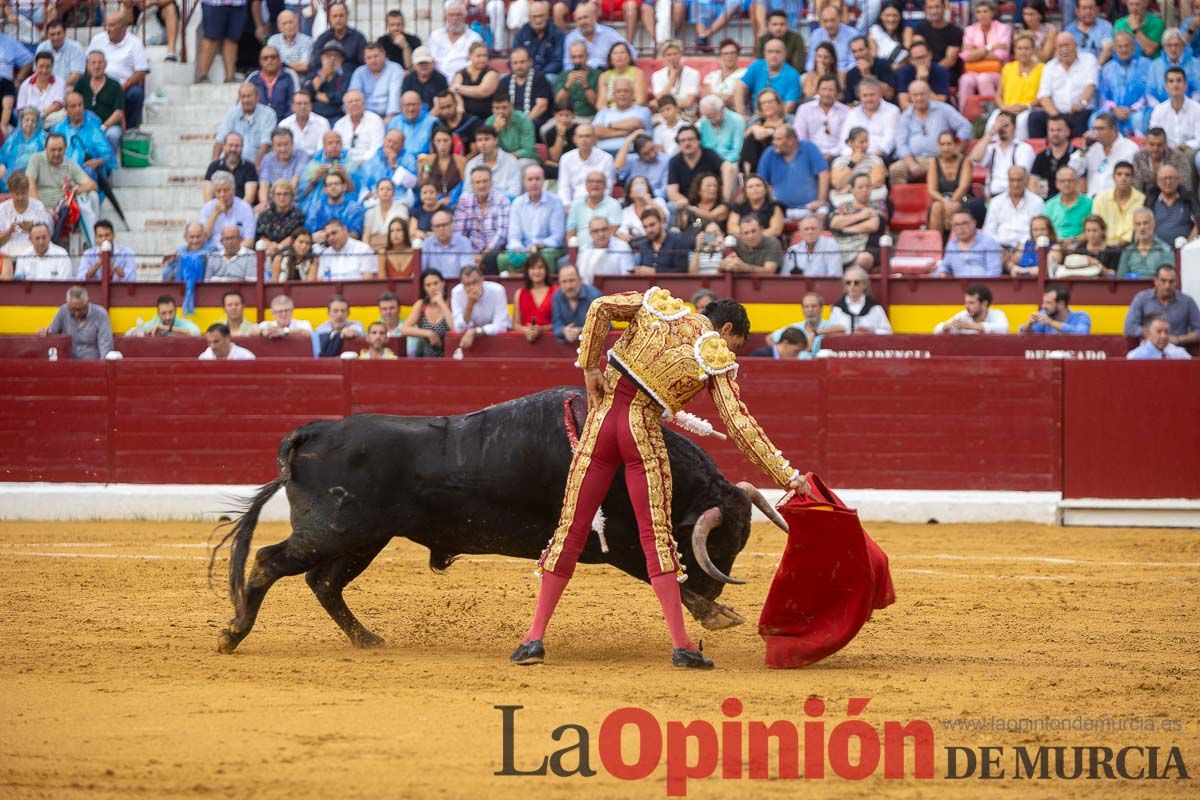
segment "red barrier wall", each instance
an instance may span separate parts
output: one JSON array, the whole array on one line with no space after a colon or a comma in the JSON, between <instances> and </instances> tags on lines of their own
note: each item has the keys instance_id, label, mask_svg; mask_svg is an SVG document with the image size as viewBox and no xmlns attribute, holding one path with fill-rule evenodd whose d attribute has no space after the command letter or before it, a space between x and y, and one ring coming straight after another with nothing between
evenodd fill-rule
<instances>
[{"instance_id":1,"label":"red barrier wall","mask_svg":"<svg viewBox=\"0 0 1200 800\"><path fill-rule=\"evenodd\" d=\"M1122 359L1138 342L1121 336L1007 335L892 335L887 337L867 336L830 336L822 339L822 348L859 358L901 357L918 358L946 356L1044 358L1047 351L1068 351L1083 359Z\"/></svg>"},{"instance_id":2,"label":"red barrier wall","mask_svg":"<svg viewBox=\"0 0 1200 800\"><path fill-rule=\"evenodd\" d=\"M1194 362L1064 363L1065 384L1064 403L1064 497L1098 497L1149 498L1165 497L1200 498L1200 370Z\"/></svg>"},{"instance_id":3,"label":"red barrier wall","mask_svg":"<svg viewBox=\"0 0 1200 800\"><path fill-rule=\"evenodd\" d=\"M761 360L744 363L739 374L743 396L765 429L797 466L821 473L832 485L858 488L1060 490L1068 497L1200 497L1200 417L1193 412L1200 389L1200 369L1189 363L1067 362L1014 360L933 359L918 361L833 360L789 363ZM579 372L564 360L402 360L391 362L355 362L278 359L225 363L148 359L101 363L0 359L0 480L171 483L262 483L276 476L275 453L284 434L308 420L371 412L422 415L462 413L557 385L579 385ZM763 481L730 441L700 440L730 479ZM691 410L723 428L710 401L702 395Z\"/></svg>"},{"instance_id":4,"label":"red barrier wall","mask_svg":"<svg viewBox=\"0 0 1200 800\"><path fill-rule=\"evenodd\" d=\"M1121 336L1039 336L893 335L885 337L863 336L836 336L823 339L822 348L834 351L841 358L923 358L947 356L1044 359L1049 351L1067 351L1082 359L1122 359L1138 342ZM561 344L550 334L531 344L520 333L508 332L495 336L479 337L468 354L467 358L540 359L547 358L574 361L577 345ZM114 339L115 347L127 358L194 358L208 346L202 337L118 337ZM0 358L46 358L48 347L58 346L60 359L70 358L70 338L64 336L44 337L0 334ZM313 358L311 339L303 337L272 339L251 336L233 338L238 344L251 350L260 358L271 357ZM445 353L450 358L461 339L461 334L449 333L446 338ZM761 337L752 336L738 353L744 358L761 343ZM399 356L406 355L402 339L391 338L388 344ZM615 330L610 332L606 346L610 347L621 334ZM366 345L361 341L349 349L359 349Z\"/></svg>"}]
</instances>

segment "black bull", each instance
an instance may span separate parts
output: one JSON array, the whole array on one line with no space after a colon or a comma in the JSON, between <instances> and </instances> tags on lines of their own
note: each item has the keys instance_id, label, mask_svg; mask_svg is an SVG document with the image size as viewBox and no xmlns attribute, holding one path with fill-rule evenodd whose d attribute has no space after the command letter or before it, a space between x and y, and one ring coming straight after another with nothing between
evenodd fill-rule
<instances>
[{"instance_id":1,"label":"black bull","mask_svg":"<svg viewBox=\"0 0 1200 800\"><path fill-rule=\"evenodd\" d=\"M236 616L221 634L220 649L229 653L249 634L268 588L281 577L303 573L320 603L355 645L373 645L383 641L360 623L343 600L343 591L396 535L428 547L430 568L441 573L461 554L491 554L536 560L557 525L572 451L565 416L571 414L573 432L582 429L586 400L578 390L560 387L463 415L443 417L368 415L305 424L284 438L279 450L280 477L260 488L214 551L230 544L229 590ZM703 449L670 430L663 430L673 477L672 525L688 578L681 588L683 603L705 628L720 629L745 622L736 611L716 602L736 557L749 539L752 501L786 531L782 520L750 484L729 484ZM603 552L596 535L590 535L581 557L583 563L607 563L645 582L649 579L623 472L619 472L602 506L609 552ZM248 577L244 569L261 509L280 487L286 487L293 529L288 539L259 549Z\"/></svg>"}]
</instances>

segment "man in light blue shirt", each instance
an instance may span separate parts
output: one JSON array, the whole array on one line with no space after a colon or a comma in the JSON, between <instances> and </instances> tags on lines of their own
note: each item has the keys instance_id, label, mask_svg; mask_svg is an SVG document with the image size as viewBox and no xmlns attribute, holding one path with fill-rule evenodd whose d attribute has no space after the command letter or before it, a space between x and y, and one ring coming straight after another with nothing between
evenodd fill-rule
<instances>
[{"instance_id":1,"label":"man in light blue shirt","mask_svg":"<svg viewBox=\"0 0 1200 800\"><path fill-rule=\"evenodd\" d=\"M220 157L222 144L227 134L231 132L239 133L243 139L243 152L246 159L256 165L270 146L272 133L278 122L275 110L268 106L259 102L259 92L251 83L243 83L239 88L238 101L226 114L217 131L213 154L214 160Z\"/></svg>"},{"instance_id":2,"label":"man in light blue shirt","mask_svg":"<svg viewBox=\"0 0 1200 800\"><path fill-rule=\"evenodd\" d=\"M1097 0L1078 0L1076 6L1077 18L1065 26L1064 31L1071 34L1076 41L1079 51L1090 53L1102 64L1111 56L1113 49L1114 28L1111 22L1098 15Z\"/></svg>"},{"instance_id":3,"label":"man in light blue shirt","mask_svg":"<svg viewBox=\"0 0 1200 800\"><path fill-rule=\"evenodd\" d=\"M1157 58L1148 61L1146 79L1149 92L1159 103L1167 101L1169 97L1166 87L1166 71L1174 67L1183 70L1187 81L1186 96L1194 98L1200 94L1200 62L1188 47L1187 38L1178 28L1168 28L1163 35L1161 52Z\"/></svg>"},{"instance_id":4,"label":"man in light blue shirt","mask_svg":"<svg viewBox=\"0 0 1200 800\"><path fill-rule=\"evenodd\" d=\"M725 162L732 165L735 172L739 161L745 133L745 123L742 117L726 107L720 97L712 94L700 99L699 106L701 114L698 126L702 147L713 150Z\"/></svg>"},{"instance_id":5,"label":"man in light blue shirt","mask_svg":"<svg viewBox=\"0 0 1200 800\"><path fill-rule=\"evenodd\" d=\"M56 19L46 26L47 39L38 46L36 53L49 52L54 57L52 73L56 78L64 80L68 91L73 87L75 83L84 73L86 64L86 54L81 44L73 38L68 38L61 20Z\"/></svg>"},{"instance_id":6,"label":"man in light blue shirt","mask_svg":"<svg viewBox=\"0 0 1200 800\"><path fill-rule=\"evenodd\" d=\"M850 41L859 35L859 31L852 27L841 22L840 9L837 4L827 4L822 8L819 18L819 26L810 34L806 62L806 71L813 71L816 49L822 43L828 42L833 45L837 55L837 70L843 74L854 68L856 63L850 51Z\"/></svg>"},{"instance_id":7,"label":"man in light blue shirt","mask_svg":"<svg viewBox=\"0 0 1200 800\"><path fill-rule=\"evenodd\" d=\"M511 204L508 237L506 251L498 255L497 264L501 273L523 270L529 258L541 255L551 273L555 270L563 249L566 211L557 195L543 191L544 169L538 165L530 165L525 168L523 179L524 194L517 197Z\"/></svg>"},{"instance_id":8,"label":"man in light blue shirt","mask_svg":"<svg viewBox=\"0 0 1200 800\"><path fill-rule=\"evenodd\" d=\"M404 76L403 69L397 64L387 59L385 51L380 44L373 42L366 46L364 52L365 63L353 72L349 89L363 92L367 109L375 113L388 122L400 112L400 88Z\"/></svg>"},{"instance_id":9,"label":"man in light blue shirt","mask_svg":"<svg viewBox=\"0 0 1200 800\"><path fill-rule=\"evenodd\" d=\"M594 3L583 3L576 7L574 13L575 29L566 35L563 45L562 72L568 72L573 69L569 54L571 45L576 42L581 42L588 51L587 65L591 68L606 69L609 50L618 43L629 44L614 28L597 23ZM636 60L636 51L630 48L631 55Z\"/></svg>"},{"instance_id":10,"label":"man in light blue shirt","mask_svg":"<svg viewBox=\"0 0 1200 800\"><path fill-rule=\"evenodd\" d=\"M552 298L552 330L559 344L576 344L579 340L589 307L594 300L602 296L602 292L593 285L582 283L577 269L574 265L566 264L558 275L559 289Z\"/></svg>"},{"instance_id":11,"label":"man in light blue shirt","mask_svg":"<svg viewBox=\"0 0 1200 800\"><path fill-rule=\"evenodd\" d=\"M404 92L400 99L400 113L391 119L386 126L386 130L399 130L404 136L404 153L415 159L419 155L429 151L433 128L437 121L436 117L423 109L420 95L414 91Z\"/></svg>"},{"instance_id":12,"label":"man in light blue shirt","mask_svg":"<svg viewBox=\"0 0 1200 800\"><path fill-rule=\"evenodd\" d=\"M0 79L7 79L19 87L20 79L26 75L26 68L33 63L33 55L14 37L6 33L0 33Z\"/></svg>"},{"instance_id":13,"label":"man in light blue shirt","mask_svg":"<svg viewBox=\"0 0 1200 800\"><path fill-rule=\"evenodd\" d=\"M820 351L824 335L822 332L834 326L829 320L823 318L823 298L819 293L811 292L802 297L801 305L804 315L804 320L777 329L766 337L768 346L774 348L782 339L784 333L790 329L802 331L807 338L807 347L796 356L801 359L811 359Z\"/></svg>"},{"instance_id":14,"label":"man in light blue shirt","mask_svg":"<svg viewBox=\"0 0 1200 800\"><path fill-rule=\"evenodd\" d=\"M102 245L107 241L112 247L112 280L131 282L136 281L137 269L135 254L128 246L114 244L114 226L108 219L99 219L93 226L95 244L83 252L79 260L76 279L81 282L100 280L100 270L102 266L100 258Z\"/></svg>"},{"instance_id":15,"label":"man in light blue shirt","mask_svg":"<svg viewBox=\"0 0 1200 800\"><path fill-rule=\"evenodd\" d=\"M889 167L892 185L924 180L928 169L929 160L937 156L939 152L938 139L943 132L951 130L960 141L971 140L971 123L947 103L933 100L930 85L923 81L913 81L908 88L912 104L901 113L896 134L895 160Z\"/></svg>"},{"instance_id":16,"label":"man in light blue shirt","mask_svg":"<svg viewBox=\"0 0 1200 800\"><path fill-rule=\"evenodd\" d=\"M615 156L614 164L619 180L627 187L634 178L644 177L650 185L655 197L663 198L667 196L669 157L657 149L652 139L643 131L630 133L624 144Z\"/></svg>"},{"instance_id":17,"label":"man in light blue shirt","mask_svg":"<svg viewBox=\"0 0 1200 800\"><path fill-rule=\"evenodd\" d=\"M744 117L756 108L758 94L765 88L771 88L778 94L784 105L784 113L793 113L801 98L801 77L798 71L785 61L786 53L785 43L779 39L770 39L763 45L763 57L751 63L739 80L734 97L736 112Z\"/></svg>"},{"instance_id":18,"label":"man in light blue shirt","mask_svg":"<svg viewBox=\"0 0 1200 800\"><path fill-rule=\"evenodd\" d=\"M1138 347L1128 353L1126 357L1129 360L1186 360L1191 358L1190 354L1183 348L1170 342L1170 325L1166 318L1159 314L1151 314L1146 318L1144 328L1144 338Z\"/></svg>"},{"instance_id":19,"label":"man in light blue shirt","mask_svg":"<svg viewBox=\"0 0 1200 800\"><path fill-rule=\"evenodd\" d=\"M628 78L617 78L613 83L614 104L599 111L592 120L593 129L597 139L596 147L614 156L621 149L628 135L636 130L648 131L652 129L651 116L648 108L634 103L634 85Z\"/></svg>"},{"instance_id":20,"label":"man in light blue shirt","mask_svg":"<svg viewBox=\"0 0 1200 800\"><path fill-rule=\"evenodd\" d=\"M432 235L424 240L422 252L422 267L426 269L435 269L447 280L459 278L463 268L475 265L475 253L470 241L464 235L453 233L453 217L449 212L442 210L434 214L431 221Z\"/></svg>"},{"instance_id":21,"label":"man in light blue shirt","mask_svg":"<svg viewBox=\"0 0 1200 800\"><path fill-rule=\"evenodd\" d=\"M299 180L308 161L307 154L294 146L294 138L291 129L279 127L272 134L272 149L263 157L258 172L259 181L258 192L258 201L263 210L269 205L271 188L275 181L281 179L289 181L292 185L293 190L297 189Z\"/></svg>"},{"instance_id":22,"label":"man in light blue shirt","mask_svg":"<svg viewBox=\"0 0 1200 800\"><path fill-rule=\"evenodd\" d=\"M952 235L945 249L944 257L935 274L939 276L950 276L958 278L973 278L998 277L1002 276L1001 257L1002 249L1000 244L978 231L975 220L970 211L960 208L952 217Z\"/></svg>"},{"instance_id":23,"label":"man in light blue shirt","mask_svg":"<svg viewBox=\"0 0 1200 800\"><path fill-rule=\"evenodd\" d=\"M1065 284L1048 284L1043 296L1041 308L1030 317L1029 321L1019 328L1019 333L1026 333L1056 335L1089 335L1091 328L1091 318L1086 312L1073 311L1069 308L1070 290Z\"/></svg>"}]
</instances>

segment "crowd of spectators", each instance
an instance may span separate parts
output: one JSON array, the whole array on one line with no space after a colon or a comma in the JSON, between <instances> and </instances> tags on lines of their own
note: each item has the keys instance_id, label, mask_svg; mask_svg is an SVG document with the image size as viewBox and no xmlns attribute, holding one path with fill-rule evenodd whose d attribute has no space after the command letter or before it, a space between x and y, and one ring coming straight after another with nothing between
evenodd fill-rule
<instances>
[{"instance_id":1,"label":"crowd of spectators","mask_svg":"<svg viewBox=\"0 0 1200 800\"><path fill-rule=\"evenodd\" d=\"M141 126L149 66L142 40L129 30L134 4L120 6L108 14L103 28L85 45L68 36L61 14L71 7L25 3L15 5L15 14L38 13L0 35L0 132L5 136L0 149L0 191L10 195L0 206L0 279L91 279L90 269L96 260L85 253L76 270L61 250L77 228L88 246L98 244L92 237L112 172L120 166L118 157L124 132ZM115 280L136 280L135 270L123 266ZM41 246L40 226L51 231L48 246Z\"/></svg>"},{"instance_id":2,"label":"crowd of spectators","mask_svg":"<svg viewBox=\"0 0 1200 800\"><path fill-rule=\"evenodd\" d=\"M385 34L372 41L353 27L347 6L335 2L326 9L327 29L313 40L293 8L261 20L258 6L203 4L202 82L219 51L236 95L216 131L198 222L215 257L202 279L237 279L242 248L266 247L272 281L410 276L416 260L403 255L419 240L447 280L472 262L489 275L522 272L531 259L545 262L552 278L574 243L585 284L606 273L728 271L836 275L851 265L877 270L880 238L892 232L893 190L902 183L926 184L927 227L946 237L933 274L969 278L1033 274L1040 235L1052 240L1051 272L1149 278L1181 239L1200 235L1196 173L1200 144L1200 16L1168 29L1140 0L1128 1L1114 26L1099 17L1095 0L1079 0L1060 31L1038 0L1025 3L1012 23L1001 19L992 0L957 5L952 16L945 0L926 0L921 22L903 23L904 6L830 0L813 6L811 28L790 8L750 2L756 58L743 68L739 44L727 38L706 73L685 61L680 39L659 44L660 68L643 70L628 39L640 18L635 7L625 36L601 22L596 3L559 3L483 4L448 0L443 24L424 41L406 30L402 11L388 11ZM2 177L29 172L32 198L59 173L40 177L36 152L52 150L42 128L67 134L66 170L79 166L79 199L95 172L116 168L103 143L139 117L146 56L118 10L90 46L85 67L53 26L28 80L31 56L18 46L16 113L36 104L37 114L6 142ZM674 29L694 27L701 46L728 21L703 2L691 2ZM257 69L243 78L234 72L235 43L249 23L264 40ZM485 15L509 49L507 69L499 70L472 14ZM610 223L604 246L618 257L596 258L591 221L598 216ZM328 222L341 221L352 242L328 255ZM1086 233L1091 217L1103 220L1106 249L1098 252ZM124 116L89 109L106 92L126 108ZM838 252L797 230L811 216ZM56 72L75 76L75 92L63 97ZM4 253L11 258L29 244L22 235ZM224 242L229 227L237 227L241 245ZM5 274L28 278L18 259ZM80 204L88 230L98 214Z\"/></svg>"},{"instance_id":3,"label":"crowd of spectators","mask_svg":"<svg viewBox=\"0 0 1200 800\"><path fill-rule=\"evenodd\" d=\"M880 237L891 233L892 193L902 183L926 184L929 228L947 236L931 274L965 279L1037 273L1036 241L1050 239L1052 273L1151 279L1174 260L1175 241L1200 235L1195 189L1200 137L1200 20L1194 15L1171 29L1140 0L1125 0L1115 25L1106 25L1093 0L1077 0L1060 31L1041 0L1024 2L1012 23L1001 19L992 0L957 5L952 16L945 0L925 0L921 22L905 24L902 5L831 0L815 5L811 29L786 4L742 3L757 36L753 61L742 68L738 43L723 39L707 72L685 62L678 38L659 42L660 69L642 70L630 39L652 4L627 3L625 35L599 21L598 3L517 3L448 0L443 25L423 40L406 31L401 11L388 12L386 33L373 42L352 26L346 5L327 7L328 29L313 40L292 9L261 20L259 8L204 3L200 81L220 51L236 96L218 128L202 206L164 269L188 280L247 280L255 246L266 250L269 280L340 280L411 277L417 261L408 254L420 240L423 265L451 282L474 317L463 345L500 324L487 275L524 274L528 284L511 325L533 338L551 330L543 321L572 244L581 285L610 274L754 272L849 277L879 269ZM141 110L136 56L95 74L90 60L131 44L117 12L94 43L76 90L120 80L130 125ZM674 3L674 31L693 29L703 50L729 19L725 3ZM257 69L241 82L229 53L247 23L265 40ZM870 295L855 296L847 285L846 332L884 331ZM50 102L45 80L59 65L52 55L29 79L41 114L72 113ZM56 136L27 162L31 205L51 178L42 175ZM488 17L493 48L509 45L507 68L500 71L471 13ZM967 308L968 319L948 320L947 331L985 323ZM38 250L36 268L50 270L53 256ZM18 257L8 272L27 276Z\"/></svg>"}]
</instances>

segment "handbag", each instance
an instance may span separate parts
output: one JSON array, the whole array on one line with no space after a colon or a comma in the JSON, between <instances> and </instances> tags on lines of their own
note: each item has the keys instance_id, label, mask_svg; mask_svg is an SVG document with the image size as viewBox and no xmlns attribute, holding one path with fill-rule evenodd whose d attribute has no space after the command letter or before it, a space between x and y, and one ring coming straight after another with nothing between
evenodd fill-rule
<instances>
[{"instance_id":1,"label":"handbag","mask_svg":"<svg viewBox=\"0 0 1200 800\"><path fill-rule=\"evenodd\" d=\"M999 59L984 59L976 61L963 63L964 72L973 73L997 73L1002 70L1003 64Z\"/></svg>"}]
</instances>

